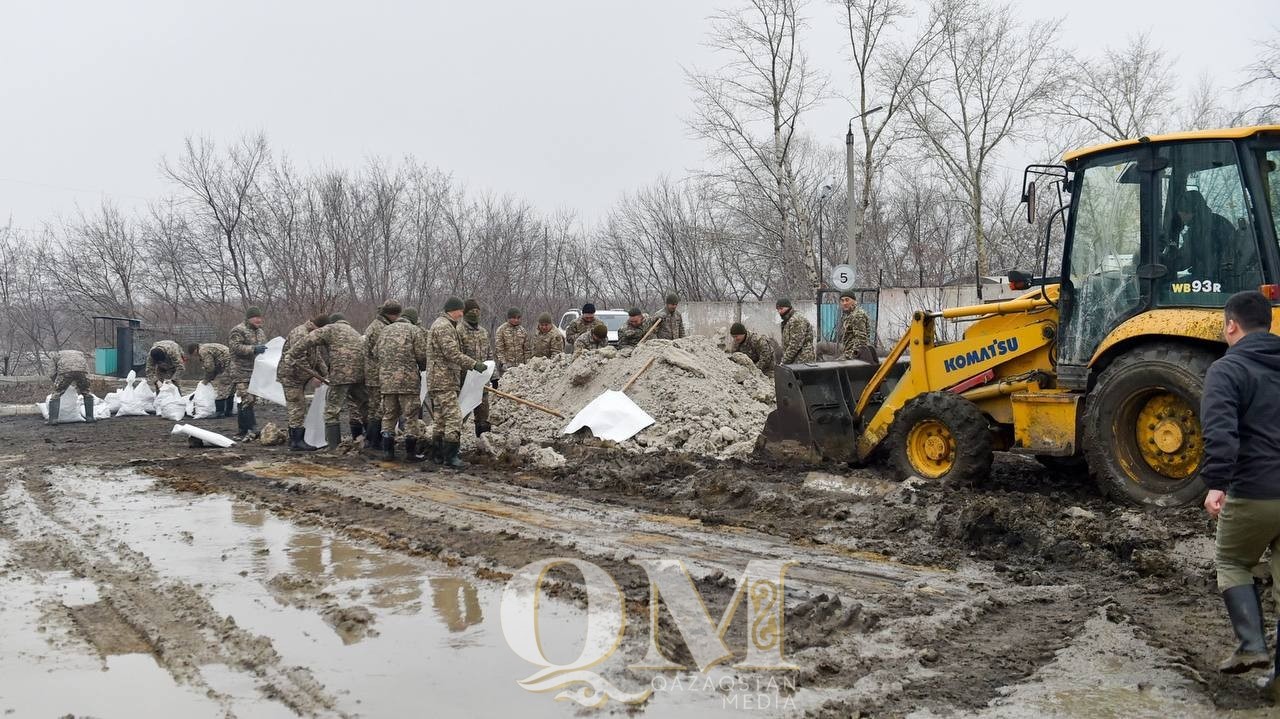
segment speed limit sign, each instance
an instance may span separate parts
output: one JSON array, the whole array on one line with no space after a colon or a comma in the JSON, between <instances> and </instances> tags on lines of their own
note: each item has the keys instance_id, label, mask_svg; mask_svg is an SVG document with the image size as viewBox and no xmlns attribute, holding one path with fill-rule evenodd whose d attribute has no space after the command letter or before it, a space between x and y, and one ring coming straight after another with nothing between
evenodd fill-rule
<instances>
[{"instance_id":1,"label":"speed limit sign","mask_svg":"<svg viewBox=\"0 0 1280 719\"><path fill-rule=\"evenodd\" d=\"M841 264L832 268L830 279L833 287L839 290L847 290L853 288L854 284L854 272L852 267L847 264Z\"/></svg>"}]
</instances>

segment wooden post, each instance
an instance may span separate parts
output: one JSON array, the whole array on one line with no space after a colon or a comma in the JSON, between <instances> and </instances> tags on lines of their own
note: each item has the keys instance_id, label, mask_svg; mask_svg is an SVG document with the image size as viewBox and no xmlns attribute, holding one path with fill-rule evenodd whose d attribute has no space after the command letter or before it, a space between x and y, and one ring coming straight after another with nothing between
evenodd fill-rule
<instances>
[{"instance_id":1,"label":"wooden post","mask_svg":"<svg viewBox=\"0 0 1280 719\"><path fill-rule=\"evenodd\" d=\"M522 398L493 388L489 385L485 385L484 390L496 395L513 401L562 419L564 419L563 415L557 411Z\"/></svg>"}]
</instances>

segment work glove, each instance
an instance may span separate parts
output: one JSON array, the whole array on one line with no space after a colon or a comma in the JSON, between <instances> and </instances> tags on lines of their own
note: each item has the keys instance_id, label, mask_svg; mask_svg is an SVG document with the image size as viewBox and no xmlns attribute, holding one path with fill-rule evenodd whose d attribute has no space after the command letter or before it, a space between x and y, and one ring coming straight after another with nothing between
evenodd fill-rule
<instances>
[{"instance_id":1,"label":"work glove","mask_svg":"<svg viewBox=\"0 0 1280 719\"><path fill-rule=\"evenodd\" d=\"M487 371L488 367L486 363L482 362L477 362L472 368L473 371L480 373Z\"/></svg>"},{"instance_id":2,"label":"work glove","mask_svg":"<svg viewBox=\"0 0 1280 719\"><path fill-rule=\"evenodd\" d=\"M263 354L267 349L266 345L255 345L253 348L254 355Z\"/></svg>"},{"instance_id":3,"label":"work glove","mask_svg":"<svg viewBox=\"0 0 1280 719\"><path fill-rule=\"evenodd\" d=\"M491 385L493 389L498 389L499 387L499 382L498 378L494 377L496 378L491 379L489 384Z\"/></svg>"}]
</instances>

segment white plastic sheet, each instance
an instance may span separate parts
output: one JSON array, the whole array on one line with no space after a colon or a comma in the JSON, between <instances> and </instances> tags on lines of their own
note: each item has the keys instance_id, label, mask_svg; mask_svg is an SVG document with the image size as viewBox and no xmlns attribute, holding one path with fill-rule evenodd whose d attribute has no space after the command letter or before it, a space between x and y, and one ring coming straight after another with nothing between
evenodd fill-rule
<instances>
[{"instance_id":1,"label":"white plastic sheet","mask_svg":"<svg viewBox=\"0 0 1280 719\"><path fill-rule=\"evenodd\" d=\"M281 406L286 406L283 387L276 379L277 368L282 357L282 349L285 341L284 337L275 337L266 343L266 351L256 357L253 370L248 385L248 392L269 401Z\"/></svg>"},{"instance_id":2,"label":"white plastic sheet","mask_svg":"<svg viewBox=\"0 0 1280 719\"><path fill-rule=\"evenodd\" d=\"M640 408L625 394L619 391L609 390L603 393L576 414L570 422L563 430L562 434L571 434L578 431L585 426L590 428L595 437L618 442L625 441L656 421Z\"/></svg>"},{"instance_id":3,"label":"white plastic sheet","mask_svg":"<svg viewBox=\"0 0 1280 719\"><path fill-rule=\"evenodd\" d=\"M324 409L327 399L327 395L330 389L327 384L320 384L316 389L304 420L304 442L312 446L320 447L326 444L325 436Z\"/></svg>"},{"instance_id":4,"label":"white plastic sheet","mask_svg":"<svg viewBox=\"0 0 1280 719\"><path fill-rule=\"evenodd\" d=\"M472 370L468 370L459 397L459 403L461 414L463 419L469 416L474 409L480 405L483 400L484 388L488 383L495 369L495 362L491 360L485 362L487 369L482 373Z\"/></svg>"},{"instance_id":5,"label":"white plastic sheet","mask_svg":"<svg viewBox=\"0 0 1280 719\"><path fill-rule=\"evenodd\" d=\"M219 447L231 447L235 442L223 435L190 425L184 424L176 424L170 434L185 435L199 439L207 444Z\"/></svg>"},{"instance_id":6,"label":"white plastic sheet","mask_svg":"<svg viewBox=\"0 0 1280 719\"><path fill-rule=\"evenodd\" d=\"M425 371L420 372L420 385L419 398L421 403L425 403L428 392L428 385L427 372Z\"/></svg>"},{"instance_id":7,"label":"white plastic sheet","mask_svg":"<svg viewBox=\"0 0 1280 719\"><path fill-rule=\"evenodd\" d=\"M186 414L186 400L181 396L179 388L170 381L161 382L160 389L155 398L155 410L156 414L170 420L178 421L184 418Z\"/></svg>"},{"instance_id":8,"label":"white plastic sheet","mask_svg":"<svg viewBox=\"0 0 1280 719\"><path fill-rule=\"evenodd\" d=\"M187 412L194 419L201 419L214 416L216 408L217 392L208 382L202 381L197 385L196 389L191 395Z\"/></svg>"}]
</instances>

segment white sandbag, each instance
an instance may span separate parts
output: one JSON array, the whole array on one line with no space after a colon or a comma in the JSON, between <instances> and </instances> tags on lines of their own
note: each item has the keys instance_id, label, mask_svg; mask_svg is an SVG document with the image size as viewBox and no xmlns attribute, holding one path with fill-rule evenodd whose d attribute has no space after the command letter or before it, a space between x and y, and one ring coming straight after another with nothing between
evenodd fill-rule
<instances>
[{"instance_id":1,"label":"white sandbag","mask_svg":"<svg viewBox=\"0 0 1280 719\"><path fill-rule=\"evenodd\" d=\"M248 384L248 392L269 401L281 406L286 406L283 387L276 379L277 368L281 359L283 346L285 341L284 337L275 337L266 344L266 351L255 358L253 371Z\"/></svg>"},{"instance_id":2,"label":"white sandbag","mask_svg":"<svg viewBox=\"0 0 1280 719\"><path fill-rule=\"evenodd\" d=\"M194 419L202 419L214 416L216 411L217 392L209 382L201 381L192 394L188 406L187 413Z\"/></svg>"},{"instance_id":3,"label":"white sandbag","mask_svg":"<svg viewBox=\"0 0 1280 719\"><path fill-rule=\"evenodd\" d=\"M84 421L84 411L82 399L73 385L67 388L60 401L59 416L55 423L76 422ZM49 418L49 403L54 395L49 394L45 401L36 405L47 422ZM95 416L98 414L95 408Z\"/></svg>"},{"instance_id":4,"label":"white sandbag","mask_svg":"<svg viewBox=\"0 0 1280 719\"><path fill-rule=\"evenodd\" d=\"M161 382L160 390L155 397L155 410L156 414L170 420L177 421L183 419L186 414L186 403L177 386L170 381Z\"/></svg>"},{"instance_id":5,"label":"white sandbag","mask_svg":"<svg viewBox=\"0 0 1280 719\"><path fill-rule=\"evenodd\" d=\"M608 389L576 414L570 422L563 430L562 434L572 434L585 426L590 428L595 437L618 442L625 441L656 421L623 393Z\"/></svg>"},{"instance_id":6,"label":"white sandbag","mask_svg":"<svg viewBox=\"0 0 1280 719\"><path fill-rule=\"evenodd\" d=\"M114 416L143 416L149 413L154 407L154 396L145 380L137 380L135 372L131 371L125 379L124 387L117 392L119 403Z\"/></svg>"},{"instance_id":7,"label":"white sandbag","mask_svg":"<svg viewBox=\"0 0 1280 719\"><path fill-rule=\"evenodd\" d=\"M170 434L184 435L198 439L206 444L224 448L233 446L236 443L223 435L190 425L184 424L176 424Z\"/></svg>"},{"instance_id":8,"label":"white sandbag","mask_svg":"<svg viewBox=\"0 0 1280 719\"><path fill-rule=\"evenodd\" d=\"M102 401L102 406L109 416L115 414L119 409L121 404L119 391L113 391L106 394ZM95 415L98 415L97 405L95 403Z\"/></svg>"},{"instance_id":9,"label":"white sandbag","mask_svg":"<svg viewBox=\"0 0 1280 719\"><path fill-rule=\"evenodd\" d=\"M95 420L110 419L112 415L111 410L104 399L97 398L96 395L92 395L94 398L94 416Z\"/></svg>"},{"instance_id":10,"label":"white sandbag","mask_svg":"<svg viewBox=\"0 0 1280 719\"><path fill-rule=\"evenodd\" d=\"M316 389L304 420L304 442L312 446L321 447L326 445L324 414L324 408L327 400L327 396L330 388L327 384L320 384Z\"/></svg>"},{"instance_id":11,"label":"white sandbag","mask_svg":"<svg viewBox=\"0 0 1280 719\"><path fill-rule=\"evenodd\" d=\"M483 402L484 388L488 383L495 369L495 362L491 360L485 362L487 369L484 373L468 370L465 380L459 395L459 403L461 414L464 420L470 413Z\"/></svg>"}]
</instances>

